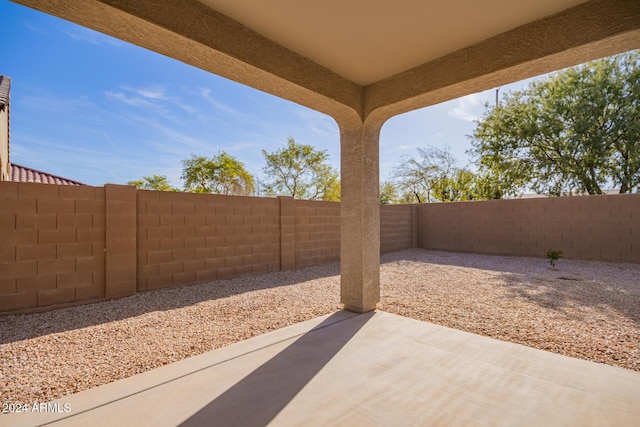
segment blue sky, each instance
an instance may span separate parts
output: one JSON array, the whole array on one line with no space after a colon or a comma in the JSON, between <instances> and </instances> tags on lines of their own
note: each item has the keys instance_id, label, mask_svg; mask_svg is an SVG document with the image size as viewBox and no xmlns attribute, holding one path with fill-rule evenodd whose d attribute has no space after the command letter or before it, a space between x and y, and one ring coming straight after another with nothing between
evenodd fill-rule
<instances>
[{"instance_id":1,"label":"blue sky","mask_svg":"<svg viewBox=\"0 0 640 427\"><path fill-rule=\"evenodd\" d=\"M93 185L120 184L152 174L166 175L173 185L182 187L180 161L193 154L210 156L222 149L244 162L249 172L262 179L264 162L261 150L273 151L286 145L287 136L329 152L331 164L339 170L340 158L338 126L330 117L296 104L236 83L136 46L4 0L0 0L0 36L3 41L0 57L0 74L11 76L11 161ZM404 155L417 155L416 148L431 145L441 148L448 144L462 167L471 162L465 152L470 148L469 134L474 130L473 120L482 115L485 102L495 103L494 89L395 117L383 125L380 138L380 177L387 180ZM519 89L523 83L503 87L500 91Z\"/></svg>"}]
</instances>

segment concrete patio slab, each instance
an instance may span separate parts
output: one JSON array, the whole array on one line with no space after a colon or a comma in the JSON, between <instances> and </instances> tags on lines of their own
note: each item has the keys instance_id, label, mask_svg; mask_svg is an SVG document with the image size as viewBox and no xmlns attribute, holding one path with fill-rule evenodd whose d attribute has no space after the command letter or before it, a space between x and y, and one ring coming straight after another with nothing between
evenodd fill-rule
<instances>
[{"instance_id":1,"label":"concrete patio slab","mask_svg":"<svg viewBox=\"0 0 640 427\"><path fill-rule=\"evenodd\" d=\"M640 373L563 356L378 311L362 314L340 311L333 314L291 326L132 377L57 400L59 412L14 414L0 417L0 423L19 426L45 425L138 427L148 425L221 426L380 425L541 426L637 426L640 419Z\"/></svg>"}]
</instances>

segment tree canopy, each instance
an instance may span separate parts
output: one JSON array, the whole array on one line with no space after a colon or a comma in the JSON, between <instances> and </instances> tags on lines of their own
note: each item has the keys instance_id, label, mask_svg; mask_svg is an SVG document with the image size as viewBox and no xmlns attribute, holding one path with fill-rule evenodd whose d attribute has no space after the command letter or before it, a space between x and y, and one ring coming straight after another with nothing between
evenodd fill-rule
<instances>
[{"instance_id":1,"label":"tree canopy","mask_svg":"<svg viewBox=\"0 0 640 427\"><path fill-rule=\"evenodd\" d=\"M477 198L475 190L475 174L464 168L456 168L456 161L448 146L441 149L434 147L418 148L419 159L408 155L402 157L402 163L394 169L393 176L397 188L392 189L393 185L387 182L382 189L381 198L388 202L392 200L390 195L396 190L400 192L400 196L395 196L395 200L405 203L420 202L470 200Z\"/></svg>"},{"instance_id":2,"label":"tree canopy","mask_svg":"<svg viewBox=\"0 0 640 427\"><path fill-rule=\"evenodd\" d=\"M294 138L288 137L287 146L270 153L263 149L262 153L266 161L266 166L262 169L267 177L265 184L266 193L271 196L284 195L291 196L298 199L340 201L340 182L338 172L325 162L330 158L326 150L320 151L309 145L299 144L295 142Z\"/></svg>"},{"instance_id":3,"label":"tree canopy","mask_svg":"<svg viewBox=\"0 0 640 427\"><path fill-rule=\"evenodd\" d=\"M157 175L155 174L151 176L145 176L140 180L134 180L127 182L127 185L132 185L140 189L152 190L163 191L180 191L169 184L166 176L162 175Z\"/></svg>"},{"instance_id":4,"label":"tree canopy","mask_svg":"<svg viewBox=\"0 0 640 427\"><path fill-rule=\"evenodd\" d=\"M380 184L380 204L390 204L398 202L399 198L398 199L397 189L393 182L385 181Z\"/></svg>"},{"instance_id":5,"label":"tree canopy","mask_svg":"<svg viewBox=\"0 0 640 427\"><path fill-rule=\"evenodd\" d=\"M484 117L479 120L472 136L473 153L476 157L481 175L489 178L485 189L487 193L500 196L518 194L529 188L541 193L552 195L584 193L601 194L605 185L619 186L620 193L640 191L640 57L637 51L606 58L558 72L543 79L533 81L525 90L506 94L499 106L488 107Z\"/></svg>"},{"instance_id":6,"label":"tree canopy","mask_svg":"<svg viewBox=\"0 0 640 427\"><path fill-rule=\"evenodd\" d=\"M192 155L191 158L182 161L183 169L182 178L185 183L185 190L194 192L207 193L214 193L228 195L250 195L254 190L254 181L252 175L245 169L244 164L224 151L222 151L210 158L203 156Z\"/></svg>"}]
</instances>

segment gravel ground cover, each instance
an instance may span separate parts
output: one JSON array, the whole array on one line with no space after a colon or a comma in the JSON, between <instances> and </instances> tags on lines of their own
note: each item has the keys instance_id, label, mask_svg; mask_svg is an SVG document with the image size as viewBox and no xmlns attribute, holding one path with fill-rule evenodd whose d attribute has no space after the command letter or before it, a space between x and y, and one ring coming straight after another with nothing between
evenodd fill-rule
<instances>
[{"instance_id":1,"label":"gravel ground cover","mask_svg":"<svg viewBox=\"0 0 640 427\"><path fill-rule=\"evenodd\" d=\"M569 356L640 371L640 265L570 260L560 260L554 270L544 259L534 258L495 256L416 250L399 253L389 254L381 271L381 301L379 309L409 317Z\"/></svg>"},{"instance_id":2,"label":"gravel ground cover","mask_svg":"<svg viewBox=\"0 0 640 427\"><path fill-rule=\"evenodd\" d=\"M299 270L266 274L180 288L151 291L118 300L33 314L0 317L0 403L43 402L123 378L339 309L339 266L334 263ZM561 260L556 271L543 259L463 254L413 249L382 256L380 309L413 318L571 356L640 371L640 265Z\"/></svg>"}]
</instances>

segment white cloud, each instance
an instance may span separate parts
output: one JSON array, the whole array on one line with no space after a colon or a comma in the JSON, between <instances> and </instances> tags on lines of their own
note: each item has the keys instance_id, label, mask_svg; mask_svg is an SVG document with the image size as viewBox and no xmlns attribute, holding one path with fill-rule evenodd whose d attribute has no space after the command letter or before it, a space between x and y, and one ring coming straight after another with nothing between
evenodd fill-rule
<instances>
[{"instance_id":1,"label":"white cloud","mask_svg":"<svg viewBox=\"0 0 640 427\"><path fill-rule=\"evenodd\" d=\"M65 119L56 123L56 127L61 127L67 125L72 121L76 121L93 126L99 123L107 122L111 113L97 105L87 96L65 97L65 95L50 93L43 89L36 94L25 93L15 101L25 110L30 112L25 116L31 119L35 115L44 111L50 113L50 116L61 117L66 117Z\"/></svg>"},{"instance_id":2,"label":"white cloud","mask_svg":"<svg viewBox=\"0 0 640 427\"><path fill-rule=\"evenodd\" d=\"M458 119L470 122L478 120L485 108L485 104L488 98L494 91L494 89L482 92L466 96L458 99L455 107L448 112L448 116Z\"/></svg>"},{"instance_id":3,"label":"white cloud","mask_svg":"<svg viewBox=\"0 0 640 427\"><path fill-rule=\"evenodd\" d=\"M152 101L169 101L170 97L166 93L166 89L158 85L153 86L141 87L120 86L120 91L106 91L105 94L110 97L114 98L129 104L138 106L142 105L144 106L155 105ZM124 92L134 95L129 97Z\"/></svg>"},{"instance_id":4,"label":"white cloud","mask_svg":"<svg viewBox=\"0 0 640 427\"><path fill-rule=\"evenodd\" d=\"M400 145L392 147L397 150L410 150L418 147L418 145Z\"/></svg>"},{"instance_id":5,"label":"white cloud","mask_svg":"<svg viewBox=\"0 0 640 427\"><path fill-rule=\"evenodd\" d=\"M203 151L211 147L210 145L202 139L181 132L149 118L137 117L136 120L149 128L153 128L160 134L160 138L148 143L153 146L159 151L171 154L184 154L185 150L191 150L197 152Z\"/></svg>"},{"instance_id":6,"label":"white cloud","mask_svg":"<svg viewBox=\"0 0 640 427\"><path fill-rule=\"evenodd\" d=\"M156 85L155 87L141 88L124 88L132 91L145 98L157 100L167 100L169 99L165 93L165 89Z\"/></svg>"},{"instance_id":7,"label":"white cloud","mask_svg":"<svg viewBox=\"0 0 640 427\"><path fill-rule=\"evenodd\" d=\"M105 94L108 98L122 102L128 105L139 107L156 108L155 104L143 98L134 96L128 96L122 92L106 91Z\"/></svg>"},{"instance_id":8,"label":"white cloud","mask_svg":"<svg viewBox=\"0 0 640 427\"><path fill-rule=\"evenodd\" d=\"M181 125L185 122L176 114L176 105L180 110L185 111L191 115L196 115L197 111L192 107L187 105L183 105L178 98L172 97L166 94L166 90L162 87L158 86L152 86L140 88L135 88L126 86L122 86L117 90L104 91L104 95L109 99L117 101L133 107L137 107L149 110L165 119Z\"/></svg>"},{"instance_id":9,"label":"white cloud","mask_svg":"<svg viewBox=\"0 0 640 427\"><path fill-rule=\"evenodd\" d=\"M213 106L218 109L233 115L236 116L241 116L246 117L247 115L240 112L218 101L215 97L211 95L211 90L207 88L200 88L200 95L208 102Z\"/></svg>"},{"instance_id":10,"label":"white cloud","mask_svg":"<svg viewBox=\"0 0 640 427\"><path fill-rule=\"evenodd\" d=\"M75 32L66 32L65 34L70 38L73 40L87 43L95 45L99 44L96 38L86 34L82 34Z\"/></svg>"},{"instance_id":11,"label":"white cloud","mask_svg":"<svg viewBox=\"0 0 640 427\"><path fill-rule=\"evenodd\" d=\"M302 119L309 130L323 137L339 138L339 131L336 123L334 119L327 115L319 112L302 107L295 106L293 113Z\"/></svg>"},{"instance_id":12,"label":"white cloud","mask_svg":"<svg viewBox=\"0 0 640 427\"><path fill-rule=\"evenodd\" d=\"M478 119L478 117L465 110L457 107L452 110L449 113L450 116L459 119L464 120L470 122L472 122Z\"/></svg>"},{"instance_id":13,"label":"white cloud","mask_svg":"<svg viewBox=\"0 0 640 427\"><path fill-rule=\"evenodd\" d=\"M65 35L75 41L95 45L107 45L116 47L120 47L123 43L119 40L109 36L87 28L79 27L74 26L71 31L64 31Z\"/></svg>"},{"instance_id":14,"label":"white cloud","mask_svg":"<svg viewBox=\"0 0 640 427\"><path fill-rule=\"evenodd\" d=\"M199 117L197 118L203 118L198 114L198 110L197 108L190 105L180 103L180 104L177 105L184 111L190 115L195 116Z\"/></svg>"},{"instance_id":15,"label":"white cloud","mask_svg":"<svg viewBox=\"0 0 640 427\"><path fill-rule=\"evenodd\" d=\"M24 26L24 27L31 31L42 34L47 35L50 33L41 27L36 25L29 21L24 21L22 22Z\"/></svg>"},{"instance_id":16,"label":"white cloud","mask_svg":"<svg viewBox=\"0 0 640 427\"><path fill-rule=\"evenodd\" d=\"M15 149L12 143L12 158L17 163L84 182L95 185L101 185L105 182L123 182L117 177L120 172L135 173L143 159L133 153L124 156L122 152L112 150L98 144L90 146L71 145L55 137L44 140L37 137L22 134L15 138Z\"/></svg>"},{"instance_id":17,"label":"white cloud","mask_svg":"<svg viewBox=\"0 0 640 427\"><path fill-rule=\"evenodd\" d=\"M224 148L226 151L231 152L242 152L246 150L253 149L259 151L260 146L261 145L253 142L238 142Z\"/></svg>"}]
</instances>

